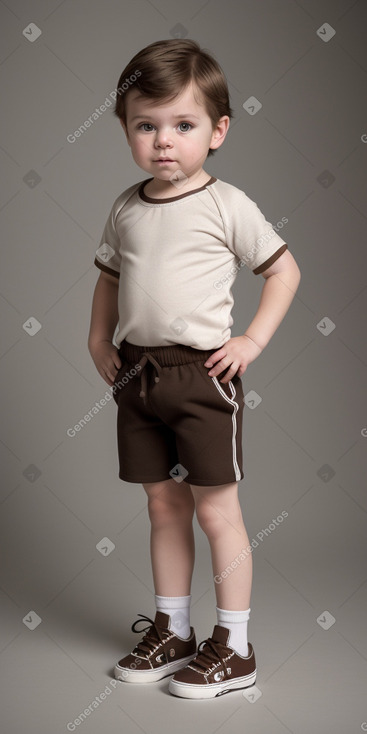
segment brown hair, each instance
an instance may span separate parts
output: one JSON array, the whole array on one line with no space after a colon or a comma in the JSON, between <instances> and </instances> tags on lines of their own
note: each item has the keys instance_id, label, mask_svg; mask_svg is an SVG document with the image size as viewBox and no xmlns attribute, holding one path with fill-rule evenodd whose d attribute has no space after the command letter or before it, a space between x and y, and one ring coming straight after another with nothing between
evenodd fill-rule
<instances>
[{"instance_id":1,"label":"brown hair","mask_svg":"<svg viewBox=\"0 0 367 734\"><path fill-rule=\"evenodd\" d=\"M130 85L146 97L160 104L173 101L188 85L192 80L195 96L195 87L201 92L206 111L212 122L213 131L221 116L228 115L230 119L234 116L230 105L228 88L226 79L222 70L217 62L210 53L203 49L194 41L190 39L170 39L154 42L137 53L130 61L121 74L118 82L116 100L113 114L123 121L126 127L126 97ZM209 149L208 156L214 154L214 150Z\"/></svg>"}]
</instances>

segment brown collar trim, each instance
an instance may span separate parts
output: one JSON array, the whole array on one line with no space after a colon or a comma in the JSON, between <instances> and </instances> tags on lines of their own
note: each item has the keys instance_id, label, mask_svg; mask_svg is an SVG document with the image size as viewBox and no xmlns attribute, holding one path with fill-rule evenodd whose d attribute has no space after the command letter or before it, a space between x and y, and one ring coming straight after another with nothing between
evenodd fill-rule
<instances>
[{"instance_id":1,"label":"brown collar trim","mask_svg":"<svg viewBox=\"0 0 367 734\"><path fill-rule=\"evenodd\" d=\"M142 182L138 189L138 194L141 199L149 203L157 203L157 204L173 202L196 193L203 190L208 186L217 181L216 177L211 176L209 180L205 184L198 188L179 195L173 197L163 198L154 198L149 196L145 194L143 189L147 183L153 180L153 177L147 179Z\"/></svg>"}]
</instances>

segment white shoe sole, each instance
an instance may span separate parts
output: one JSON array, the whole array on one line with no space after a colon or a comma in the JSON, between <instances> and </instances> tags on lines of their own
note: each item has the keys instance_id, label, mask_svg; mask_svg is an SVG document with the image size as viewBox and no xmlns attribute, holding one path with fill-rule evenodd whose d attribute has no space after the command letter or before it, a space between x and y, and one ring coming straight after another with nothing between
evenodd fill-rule
<instances>
[{"instance_id":1,"label":"white shoe sole","mask_svg":"<svg viewBox=\"0 0 367 734\"><path fill-rule=\"evenodd\" d=\"M132 670L128 667L121 667L117 664L114 670L114 675L116 679L122 682L135 683L148 683L155 682L163 678L173 674L188 664L197 656L197 652L189 656L161 666L157 669L146 670L142 671L136 670Z\"/></svg>"},{"instance_id":2,"label":"white shoe sole","mask_svg":"<svg viewBox=\"0 0 367 734\"><path fill-rule=\"evenodd\" d=\"M233 681L226 681L216 684L207 684L203 685L197 684L192 684L171 680L169 683L169 692L177 696L193 699L205 699L217 697L236 689L246 688L255 684L257 671L255 670L252 674L234 679Z\"/></svg>"}]
</instances>

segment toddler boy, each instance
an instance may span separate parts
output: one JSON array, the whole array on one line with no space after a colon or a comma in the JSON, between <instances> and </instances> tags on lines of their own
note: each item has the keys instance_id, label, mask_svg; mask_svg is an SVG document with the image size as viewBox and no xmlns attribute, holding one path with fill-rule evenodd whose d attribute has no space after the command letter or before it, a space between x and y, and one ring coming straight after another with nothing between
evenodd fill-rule
<instances>
[{"instance_id":1,"label":"toddler boy","mask_svg":"<svg viewBox=\"0 0 367 734\"><path fill-rule=\"evenodd\" d=\"M147 683L175 673L168 684L170 693L187 698L210 698L256 683L256 666L253 646L247 639L252 573L252 554L238 498L238 483L244 476L242 465L242 422L244 403L241 377L266 346L288 310L300 281L300 271L284 240L276 233L255 203L242 190L205 172L202 165L225 140L232 116L226 79L215 58L190 39L156 41L136 54L120 75L114 113L119 118L134 160L150 177L129 187L113 202L94 261L101 272L95 289L88 346L98 372L112 389L117 406L117 432L120 479L142 484L148 498L148 510L151 526L151 554L156 610L154 621L144 615L132 625L146 620L145 634L132 652L116 663L115 676L123 682ZM215 582L217 623L212 634L197 647L194 629L190 625L191 582L195 556L192 520L194 512L209 541ZM233 296L230 289L243 264L265 280L257 313L242 336L231 337ZM112 342L118 321L117 349Z\"/></svg>"}]
</instances>

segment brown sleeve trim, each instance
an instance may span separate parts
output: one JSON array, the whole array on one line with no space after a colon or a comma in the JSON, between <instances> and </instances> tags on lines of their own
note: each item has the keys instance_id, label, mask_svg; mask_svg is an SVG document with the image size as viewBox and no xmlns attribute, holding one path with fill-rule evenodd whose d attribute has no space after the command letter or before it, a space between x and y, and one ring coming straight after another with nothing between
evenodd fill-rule
<instances>
[{"instance_id":1,"label":"brown sleeve trim","mask_svg":"<svg viewBox=\"0 0 367 734\"><path fill-rule=\"evenodd\" d=\"M255 275L262 273L264 271L274 263L283 253L287 248L288 247L286 243L285 243L269 258L263 263L252 271Z\"/></svg>"},{"instance_id":2,"label":"brown sleeve trim","mask_svg":"<svg viewBox=\"0 0 367 734\"><path fill-rule=\"evenodd\" d=\"M114 276L118 279L119 279L120 275L120 273L105 265L95 258L94 263L98 268L107 273Z\"/></svg>"}]
</instances>

